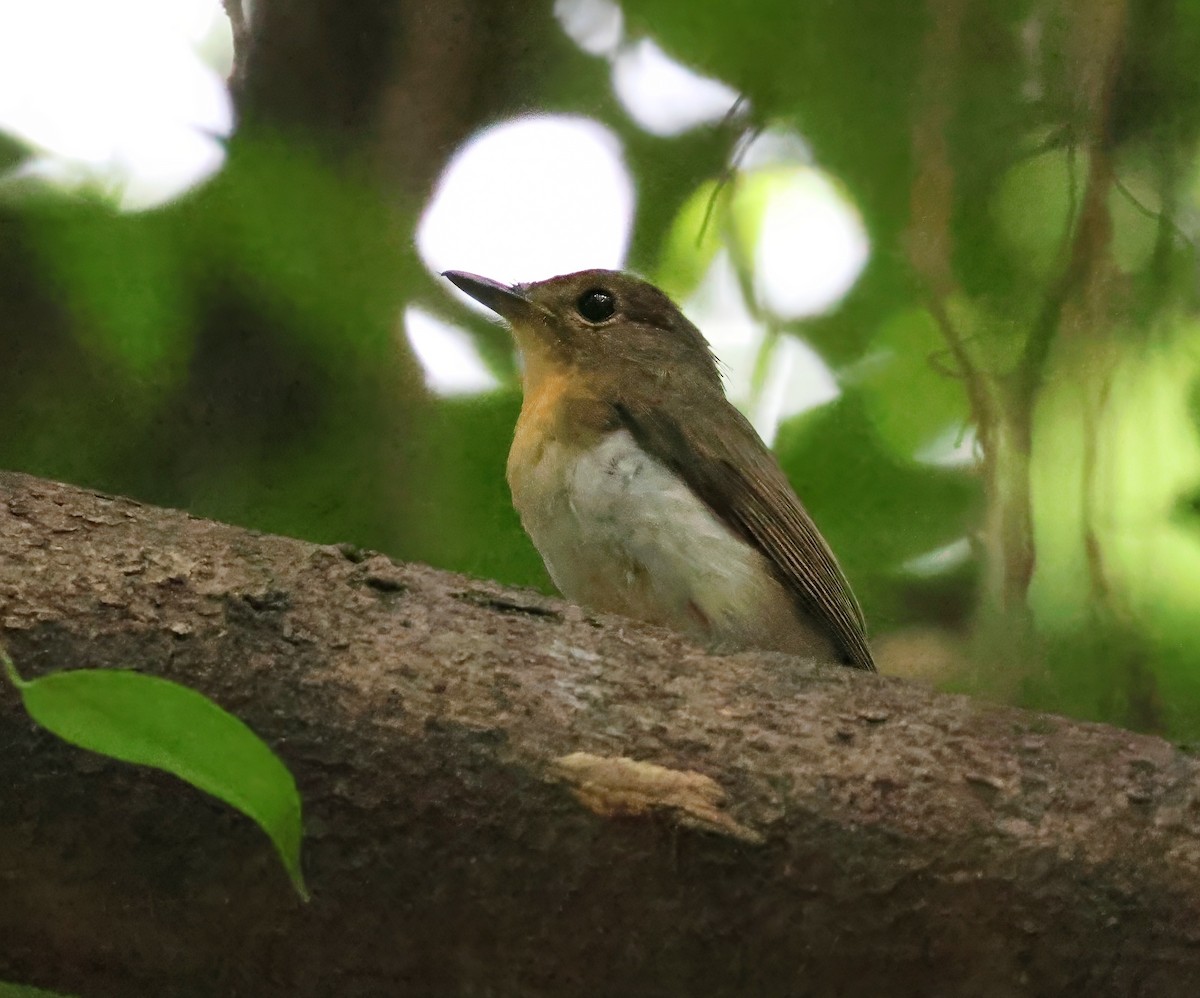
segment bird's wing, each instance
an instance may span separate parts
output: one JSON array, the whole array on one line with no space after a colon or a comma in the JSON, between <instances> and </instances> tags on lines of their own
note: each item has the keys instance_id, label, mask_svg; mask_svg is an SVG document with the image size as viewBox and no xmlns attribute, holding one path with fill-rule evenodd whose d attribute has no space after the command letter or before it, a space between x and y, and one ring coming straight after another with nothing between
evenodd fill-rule
<instances>
[{"instance_id":1,"label":"bird's wing","mask_svg":"<svg viewBox=\"0 0 1200 998\"><path fill-rule=\"evenodd\" d=\"M774 458L747 420L730 404L736 430L731 440L699 435L670 416L662 408L623 402L614 406L619 420L641 447L683 478L702 500L727 525L766 557L802 612L826 629L849 666L872 671L876 670L867 641L864 616L834 556Z\"/></svg>"}]
</instances>

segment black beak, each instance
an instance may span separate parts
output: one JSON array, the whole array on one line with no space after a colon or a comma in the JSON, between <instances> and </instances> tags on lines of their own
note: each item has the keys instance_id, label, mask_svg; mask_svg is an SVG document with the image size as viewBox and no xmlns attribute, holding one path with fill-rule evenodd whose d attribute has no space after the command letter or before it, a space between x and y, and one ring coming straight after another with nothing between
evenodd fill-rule
<instances>
[{"instance_id":1,"label":"black beak","mask_svg":"<svg viewBox=\"0 0 1200 998\"><path fill-rule=\"evenodd\" d=\"M468 295L506 319L513 319L530 311L530 303L526 297L514 288L484 277L460 271L447 271L441 274Z\"/></svg>"}]
</instances>

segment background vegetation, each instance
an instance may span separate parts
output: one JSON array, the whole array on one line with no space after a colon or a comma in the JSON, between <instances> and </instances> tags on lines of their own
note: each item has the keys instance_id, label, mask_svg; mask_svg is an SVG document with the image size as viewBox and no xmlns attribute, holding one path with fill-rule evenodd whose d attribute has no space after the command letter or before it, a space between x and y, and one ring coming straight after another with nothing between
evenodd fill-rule
<instances>
[{"instance_id":1,"label":"background vegetation","mask_svg":"<svg viewBox=\"0 0 1200 998\"><path fill-rule=\"evenodd\" d=\"M122 213L110 191L70 192L23 177L0 189L0 465L317 541L347 541L461 571L548 588L543 568L512 513L502 470L520 398L515 364L503 332L450 297L415 249L417 227L447 162L478 130L521 114L574 112L617 134L638 195L626 264L687 299L719 254L733 260L749 311L763 329L756 379L767 379L787 338L803 339L835 374L838 397L782 422L774 443L781 460L863 597L884 669L1029 705L1191 738L1200 737L1200 461L1195 239L1200 201L1200 6L1188 0L885 0L860 5L788 0L717 4L624 0L622 30L605 50L589 53L563 31L573 12L612 17L611 5L489 0L259 0L251 24L235 23L239 59L231 82L239 119L222 168L203 185L154 210ZM740 151L762 129L794 135L862 215L871 255L848 294L820 314L784 315L761 290L754 247L769 223L777 166L741 160ZM744 97L728 119L664 136L641 128L615 94L610 59L644 38ZM444 397L429 387L399 321L414 303L467 328L501 388L470 396ZM38 151L14 135L0 146L2 165L16 170ZM968 448L966 461L930 460L938 443Z\"/></svg>"}]
</instances>

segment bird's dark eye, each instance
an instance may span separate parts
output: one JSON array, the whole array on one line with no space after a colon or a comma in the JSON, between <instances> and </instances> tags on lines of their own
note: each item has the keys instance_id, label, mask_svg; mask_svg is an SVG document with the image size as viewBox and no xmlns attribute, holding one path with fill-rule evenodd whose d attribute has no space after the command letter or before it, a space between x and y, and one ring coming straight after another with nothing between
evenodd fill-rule
<instances>
[{"instance_id":1,"label":"bird's dark eye","mask_svg":"<svg viewBox=\"0 0 1200 998\"><path fill-rule=\"evenodd\" d=\"M577 310L584 319L592 323L599 323L609 318L614 314L616 306L615 298L611 293L601 289L591 289L582 294L577 303Z\"/></svg>"}]
</instances>

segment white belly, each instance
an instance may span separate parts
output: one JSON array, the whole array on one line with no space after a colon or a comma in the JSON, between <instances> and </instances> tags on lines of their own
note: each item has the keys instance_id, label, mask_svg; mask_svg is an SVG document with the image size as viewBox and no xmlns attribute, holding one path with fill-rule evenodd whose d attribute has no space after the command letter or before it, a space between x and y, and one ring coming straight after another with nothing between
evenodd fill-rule
<instances>
[{"instance_id":1,"label":"white belly","mask_svg":"<svg viewBox=\"0 0 1200 998\"><path fill-rule=\"evenodd\" d=\"M789 595L773 576L765 557L738 537L698 499L678 476L639 448L626 430L605 435L592 449L578 456L553 440L547 443L536 460L509 478L516 507L556 586L572 601L684 631L708 643L724 648L763 647L802 653L828 654L830 642L800 618Z\"/></svg>"}]
</instances>

